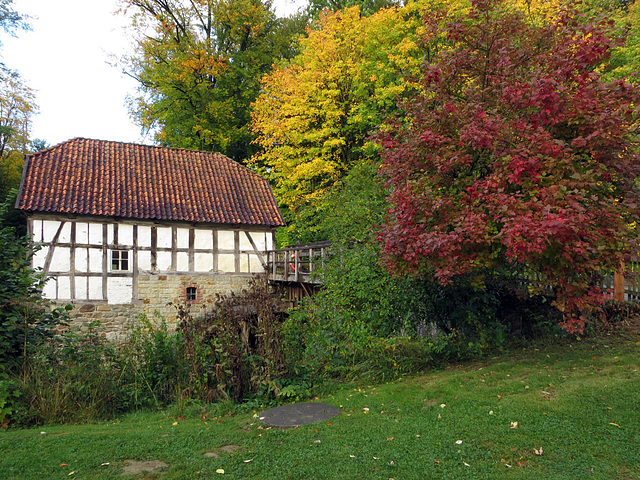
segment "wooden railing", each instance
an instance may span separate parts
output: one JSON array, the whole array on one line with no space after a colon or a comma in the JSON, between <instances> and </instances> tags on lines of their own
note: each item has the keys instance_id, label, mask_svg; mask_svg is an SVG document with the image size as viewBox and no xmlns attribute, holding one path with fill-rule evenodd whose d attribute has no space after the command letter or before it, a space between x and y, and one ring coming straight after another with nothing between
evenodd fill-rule
<instances>
[{"instance_id":1,"label":"wooden railing","mask_svg":"<svg viewBox=\"0 0 640 480\"><path fill-rule=\"evenodd\" d=\"M640 261L631 261L626 269L627 275L623 276L620 271L605 273L601 278L599 285L603 292L611 297L611 299L618 301L627 301L640 302ZM526 285L539 286L545 283L543 279L540 278L538 274L530 273L524 276L523 283Z\"/></svg>"},{"instance_id":2,"label":"wooden railing","mask_svg":"<svg viewBox=\"0 0 640 480\"><path fill-rule=\"evenodd\" d=\"M270 281L303 283L312 284L321 284L322 280L319 275L320 268L323 266L330 243L328 242L323 242L267 251L267 263Z\"/></svg>"},{"instance_id":3,"label":"wooden railing","mask_svg":"<svg viewBox=\"0 0 640 480\"><path fill-rule=\"evenodd\" d=\"M288 282L313 285L319 285L323 282L319 270L324 264L331 242L321 242L317 243L267 251L267 269L270 280L280 282ZM601 286L605 292L609 292L613 298L622 299L626 301L640 301L640 261L632 261L631 266L632 275L624 280L620 274L607 275L603 278ZM538 279L534 275L529 277L526 283L537 283Z\"/></svg>"}]
</instances>

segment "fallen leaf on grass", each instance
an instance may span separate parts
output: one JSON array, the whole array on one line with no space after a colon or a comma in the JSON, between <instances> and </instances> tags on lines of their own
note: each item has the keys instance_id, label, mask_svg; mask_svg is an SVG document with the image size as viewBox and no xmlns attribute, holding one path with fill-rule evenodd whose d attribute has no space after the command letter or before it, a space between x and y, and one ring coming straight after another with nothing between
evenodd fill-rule
<instances>
[{"instance_id":1,"label":"fallen leaf on grass","mask_svg":"<svg viewBox=\"0 0 640 480\"><path fill-rule=\"evenodd\" d=\"M225 473L224 469L217 469L216 472L218 474L223 474Z\"/></svg>"},{"instance_id":2,"label":"fallen leaf on grass","mask_svg":"<svg viewBox=\"0 0 640 480\"><path fill-rule=\"evenodd\" d=\"M517 421L515 422L511 422L510 429L517 429L518 427L518 423Z\"/></svg>"},{"instance_id":3,"label":"fallen leaf on grass","mask_svg":"<svg viewBox=\"0 0 640 480\"><path fill-rule=\"evenodd\" d=\"M394 437L386 437L388 438L385 440L390 441L394 440Z\"/></svg>"},{"instance_id":4,"label":"fallen leaf on grass","mask_svg":"<svg viewBox=\"0 0 640 480\"><path fill-rule=\"evenodd\" d=\"M61 463L60 466L60 467L64 466L68 466L69 465L65 463Z\"/></svg>"},{"instance_id":5,"label":"fallen leaf on grass","mask_svg":"<svg viewBox=\"0 0 640 480\"><path fill-rule=\"evenodd\" d=\"M619 428L621 428L620 425L619 425L615 423L610 422L609 424L615 426Z\"/></svg>"},{"instance_id":6,"label":"fallen leaf on grass","mask_svg":"<svg viewBox=\"0 0 640 480\"><path fill-rule=\"evenodd\" d=\"M440 464L440 461L438 460L434 460L434 463L439 464Z\"/></svg>"},{"instance_id":7,"label":"fallen leaf on grass","mask_svg":"<svg viewBox=\"0 0 640 480\"><path fill-rule=\"evenodd\" d=\"M543 455L543 451L542 446L539 450L534 448L534 453L539 456L542 456Z\"/></svg>"}]
</instances>

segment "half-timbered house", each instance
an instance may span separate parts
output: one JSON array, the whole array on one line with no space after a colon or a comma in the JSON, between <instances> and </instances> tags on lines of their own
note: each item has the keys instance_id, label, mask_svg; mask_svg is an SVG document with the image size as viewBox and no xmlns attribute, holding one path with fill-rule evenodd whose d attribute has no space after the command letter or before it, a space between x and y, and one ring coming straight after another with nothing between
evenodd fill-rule
<instances>
[{"instance_id":1,"label":"half-timbered house","mask_svg":"<svg viewBox=\"0 0 640 480\"><path fill-rule=\"evenodd\" d=\"M170 321L176 316L169 302L201 304L213 300L217 293L226 293L244 286L250 276L265 270L265 252L273 248L275 230L284 223L269 185L264 178L220 154L115 142L76 138L26 157L22 182L16 206L28 214L28 225L34 241L42 246L33 257L33 266L42 269L49 278L44 289L44 296L59 303L72 303L80 321L100 319L112 336L118 335L127 320L141 313L150 315L157 311Z\"/></svg>"}]
</instances>

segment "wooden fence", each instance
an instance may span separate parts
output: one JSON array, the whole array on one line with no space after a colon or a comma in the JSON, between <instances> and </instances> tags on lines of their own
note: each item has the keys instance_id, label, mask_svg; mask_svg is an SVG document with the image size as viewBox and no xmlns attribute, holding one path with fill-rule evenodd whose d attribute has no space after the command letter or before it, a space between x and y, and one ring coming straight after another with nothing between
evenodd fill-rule
<instances>
[{"instance_id":1,"label":"wooden fence","mask_svg":"<svg viewBox=\"0 0 640 480\"><path fill-rule=\"evenodd\" d=\"M611 296L612 299L618 301L640 301L640 261L630 262L631 272L627 272L626 276L622 274L624 267L617 271L603 276L600 285L602 291ZM546 282L536 274L531 273L525 276L524 284L539 286Z\"/></svg>"},{"instance_id":2,"label":"wooden fence","mask_svg":"<svg viewBox=\"0 0 640 480\"><path fill-rule=\"evenodd\" d=\"M630 265L631 274L626 277L622 275L623 267L619 271L612 275L605 276L603 280L603 291L611 292L612 298L618 301L640 301L640 261L632 261Z\"/></svg>"}]
</instances>

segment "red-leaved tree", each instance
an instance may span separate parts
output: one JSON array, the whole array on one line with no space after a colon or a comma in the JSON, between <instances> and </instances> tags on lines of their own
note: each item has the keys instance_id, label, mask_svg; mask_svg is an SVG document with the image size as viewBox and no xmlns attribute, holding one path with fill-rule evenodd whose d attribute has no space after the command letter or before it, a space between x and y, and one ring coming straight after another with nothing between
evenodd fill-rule
<instances>
[{"instance_id":1,"label":"red-leaved tree","mask_svg":"<svg viewBox=\"0 0 640 480\"><path fill-rule=\"evenodd\" d=\"M404 116L390 122L379 136L383 159L381 170L391 191L388 220L381 232L384 261L392 273L432 273L445 285L457 275L505 271L535 274L540 281L526 287L532 295L553 288L556 305L564 314L563 328L571 332L581 332L587 320L586 313L597 311L604 299L597 280L603 273L617 269L625 255L637 252L638 186L639 158L636 140L640 90L623 81L605 82L599 75L617 41L611 20L589 19L573 10L562 11L553 21L533 23L497 0L478 0L464 18L430 13L426 20L432 45L437 38L441 47L433 62L423 65L423 92L404 104Z\"/></svg>"}]
</instances>

